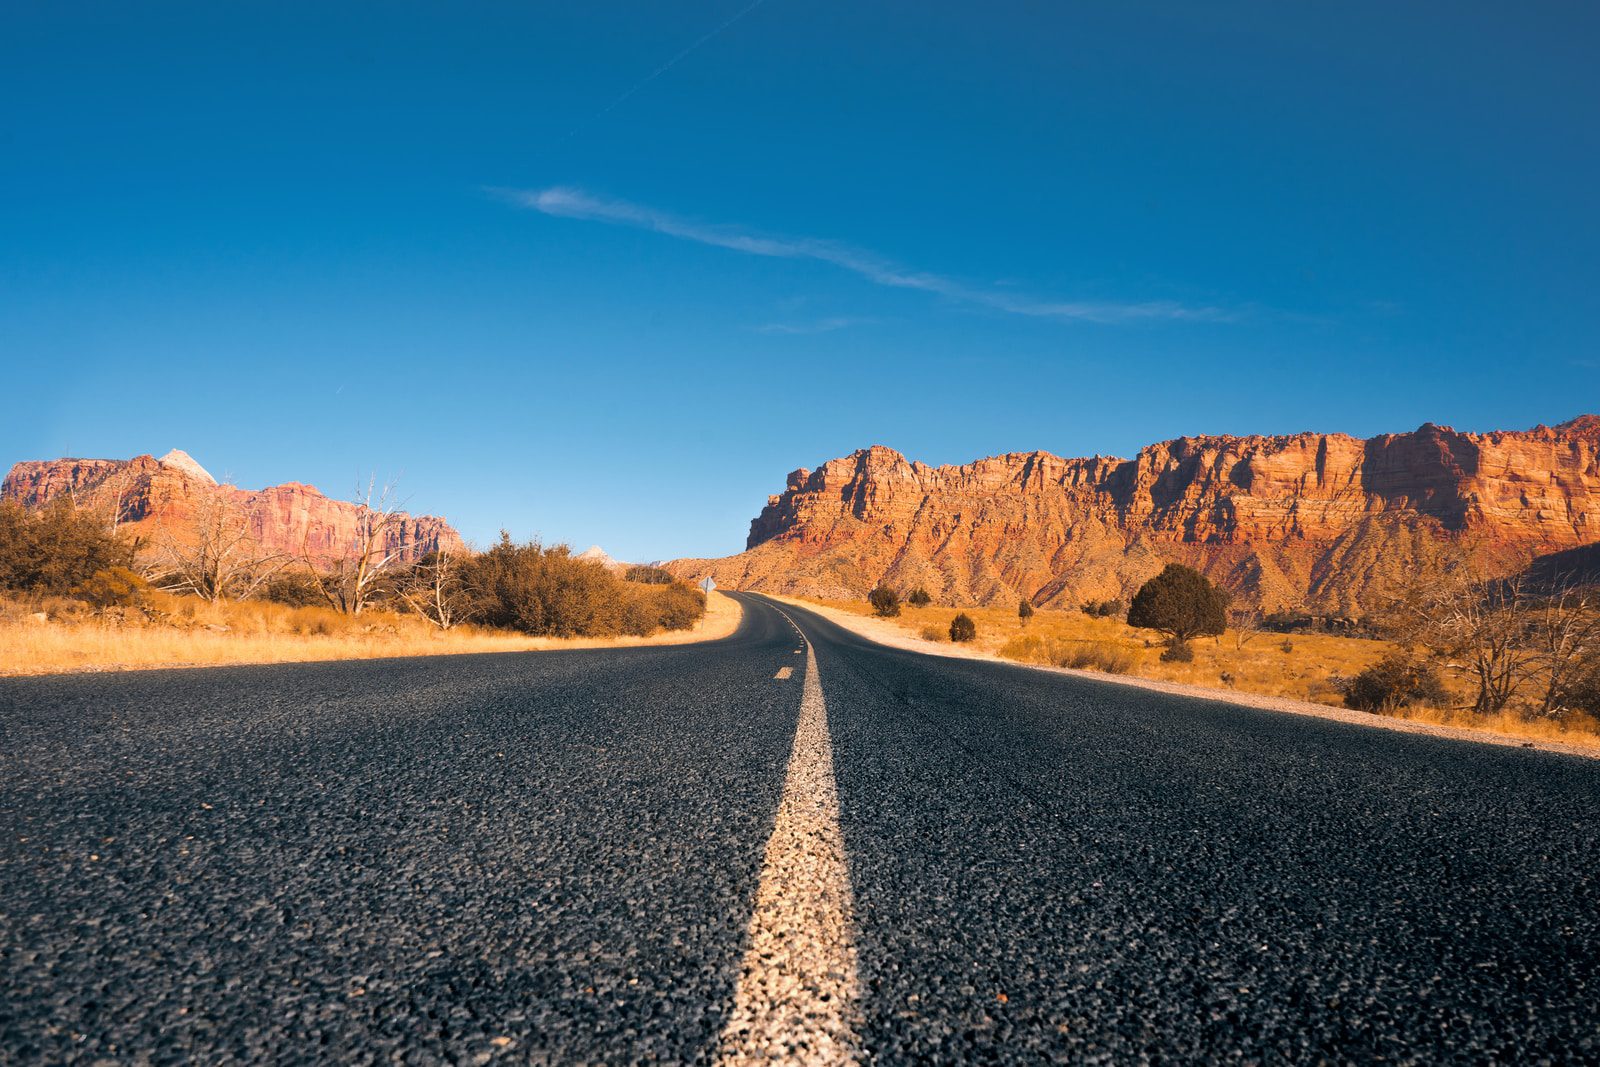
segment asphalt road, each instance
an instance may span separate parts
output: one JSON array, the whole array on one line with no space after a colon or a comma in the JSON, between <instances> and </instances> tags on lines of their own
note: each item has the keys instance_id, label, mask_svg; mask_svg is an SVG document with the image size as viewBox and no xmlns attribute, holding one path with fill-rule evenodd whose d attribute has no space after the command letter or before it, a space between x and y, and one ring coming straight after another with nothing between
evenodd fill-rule
<instances>
[{"instance_id":1,"label":"asphalt road","mask_svg":"<svg viewBox=\"0 0 1600 1067\"><path fill-rule=\"evenodd\" d=\"M731 639L693 646L0 680L0 1062L737 1062L786 1039L752 1030L825 1016L833 1046L876 1062L1600 1062L1600 761L1421 737L1159 694L997 664L929 658L872 645L791 607L812 653L774 606L748 597L745 625Z\"/></svg>"}]
</instances>

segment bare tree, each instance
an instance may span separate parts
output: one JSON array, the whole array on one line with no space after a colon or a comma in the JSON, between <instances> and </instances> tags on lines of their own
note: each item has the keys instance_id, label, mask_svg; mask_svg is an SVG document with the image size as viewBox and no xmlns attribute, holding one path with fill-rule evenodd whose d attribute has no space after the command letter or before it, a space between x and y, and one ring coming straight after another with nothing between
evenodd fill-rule
<instances>
[{"instance_id":1,"label":"bare tree","mask_svg":"<svg viewBox=\"0 0 1600 1067\"><path fill-rule=\"evenodd\" d=\"M1575 685L1600 651L1600 602L1594 589L1561 579L1531 613L1530 636L1533 654L1531 668L1543 691L1538 714L1549 717L1560 717L1568 711L1567 700Z\"/></svg>"},{"instance_id":2,"label":"bare tree","mask_svg":"<svg viewBox=\"0 0 1600 1067\"><path fill-rule=\"evenodd\" d=\"M128 497L137 482L137 473L130 467L126 466L109 475L95 488L92 495L97 507L104 507L106 514L104 521L109 532L116 535L122 523L127 519L129 511Z\"/></svg>"},{"instance_id":3,"label":"bare tree","mask_svg":"<svg viewBox=\"0 0 1600 1067\"><path fill-rule=\"evenodd\" d=\"M1259 609L1247 607L1237 607L1229 611L1230 626L1233 631L1236 650L1240 650L1261 632L1262 613Z\"/></svg>"},{"instance_id":4,"label":"bare tree","mask_svg":"<svg viewBox=\"0 0 1600 1067\"><path fill-rule=\"evenodd\" d=\"M318 590L331 606L345 614L358 615L370 605L375 595L396 566L410 555L414 546L401 538L405 516L395 498L393 484L385 484L380 490L373 475L364 488L358 485L354 498L357 511L355 530L349 544L328 558L317 558L303 544L302 557L310 568Z\"/></svg>"},{"instance_id":5,"label":"bare tree","mask_svg":"<svg viewBox=\"0 0 1600 1067\"><path fill-rule=\"evenodd\" d=\"M474 612L474 605L463 580L459 556L441 549L429 555L412 567L400 584L398 592L407 605L442 630L449 630L455 625L469 620Z\"/></svg>"},{"instance_id":6,"label":"bare tree","mask_svg":"<svg viewBox=\"0 0 1600 1067\"><path fill-rule=\"evenodd\" d=\"M187 527L162 532L150 581L166 591L191 594L211 602L247 597L267 581L289 561L286 555L265 553L249 530L249 524L230 485L215 485L197 488L193 516Z\"/></svg>"},{"instance_id":7,"label":"bare tree","mask_svg":"<svg viewBox=\"0 0 1600 1067\"><path fill-rule=\"evenodd\" d=\"M1530 676L1535 655L1528 640L1538 599L1529 595L1522 578L1489 579L1473 566L1458 566L1425 584L1418 582L1401 608L1410 618L1401 635L1406 643L1420 644L1440 659L1442 667L1469 678L1477 688L1472 709L1481 715L1502 712Z\"/></svg>"}]
</instances>

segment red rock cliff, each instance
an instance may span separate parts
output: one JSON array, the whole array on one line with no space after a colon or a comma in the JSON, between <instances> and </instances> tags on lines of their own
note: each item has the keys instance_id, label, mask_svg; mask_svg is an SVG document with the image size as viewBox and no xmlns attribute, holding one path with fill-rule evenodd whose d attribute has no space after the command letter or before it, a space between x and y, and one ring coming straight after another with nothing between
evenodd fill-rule
<instances>
[{"instance_id":1,"label":"red rock cliff","mask_svg":"<svg viewBox=\"0 0 1600 1067\"><path fill-rule=\"evenodd\" d=\"M150 535L163 528L181 531L201 492L219 491L232 495L265 552L333 558L349 552L356 536L357 505L328 498L311 486L293 482L254 491L216 485L209 475L184 453L172 452L158 460L147 455L128 460L65 459L16 463L0 487L0 499L14 500L26 506L37 506L63 495L71 494L81 505L105 509L108 516L120 513L122 524L136 533ZM459 534L440 517L405 515L388 531L386 548L414 559L438 549L465 550Z\"/></svg>"},{"instance_id":2,"label":"red rock cliff","mask_svg":"<svg viewBox=\"0 0 1600 1067\"><path fill-rule=\"evenodd\" d=\"M1553 428L1473 434L1436 426L1363 440L1343 435L1184 438L1146 447L1134 459L1066 459L1042 452L1008 454L958 466L928 467L879 445L792 475L752 523L747 552L719 561L684 561L681 569L710 571L724 585L824 596L859 596L880 579L905 587L922 584L945 601L986 603L1024 597L1068 606L1090 597L1126 596L1167 561L1191 562L1262 604L1354 613L1370 608L1377 587L1455 542L1504 570L1527 564L1535 557L1600 542L1600 417L1585 416Z\"/></svg>"}]
</instances>

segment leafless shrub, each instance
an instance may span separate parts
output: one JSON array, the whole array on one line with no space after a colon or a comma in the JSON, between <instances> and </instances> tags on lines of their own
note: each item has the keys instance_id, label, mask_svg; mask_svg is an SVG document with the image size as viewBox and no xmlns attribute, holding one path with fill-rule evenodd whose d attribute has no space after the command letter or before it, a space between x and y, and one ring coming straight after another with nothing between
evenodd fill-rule
<instances>
[{"instance_id":1,"label":"leafless shrub","mask_svg":"<svg viewBox=\"0 0 1600 1067\"><path fill-rule=\"evenodd\" d=\"M320 593L328 604L343 613L356 616L372 604L377 593L399 564L412 553L414 546L395 537L404 518L391 482L379 489L374 475L363 488L358 486L354 499L357 509L356 527L349 544L335 551L330 558L318 557L302 546L302 559L311 571Z\"/></svg>"},{"instance_id":2,"label":"leafless shrub","mask_svg":"<svg viewBox=\"0 0 1600 1067\"><path fill-rule=\"evenodd\" d=\"M188 523L162 531L157 541L154 559L147 575L152 584L163 591L193 595L212 603L227 599L241 599L252 595L290 560L283 554L264 553L251 531L231 485L196 486L193 513Z\"/></svg>"},{"instance_id":3,"label":"leafless shrub","mask_svg":"<svg viewBox=\"0 0 1600 1067\"><path fill-rule=\"evenodd\" d=\"M403 574L397 584L397 594L414 612L446 631L458 624L469 620L476 612L478 604L465 583L461 563L456 555L447 551L439 551L430 554Z\"/></svg>"}]
</instances>

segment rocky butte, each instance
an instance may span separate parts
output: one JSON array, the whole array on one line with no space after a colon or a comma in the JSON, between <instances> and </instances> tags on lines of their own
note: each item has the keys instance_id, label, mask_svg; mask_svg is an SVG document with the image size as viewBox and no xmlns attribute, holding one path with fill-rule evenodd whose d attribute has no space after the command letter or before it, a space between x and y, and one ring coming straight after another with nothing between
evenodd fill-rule
<instances>
[{"instance_id":1,"label":"rocky butte","mask_svg":"<svg viewBox=\"0 0 1600 1067\"><path fill-rule=\"evenodd\" d=\"M752 523L746 552L720 560L678 560L670 567L682 575L712 574L722 586L823 597L859 597L881 580L905 590L922 584L944 603L1002 603L1026 597L1041 605L1074 606L1087 599L1125 598L1170 560L1197 566L1255 605L1351 615L1371 611L1396 584L1447 553L1466 552L1494 573L1510 573L1542 559L1560 559L1600 542L1600 417L1587 415L1556 426L1511 432L1463 433L1429 423L1412 432L1362 439L1340 434L1186 437L1145 447L1133 458L1066 459L1044 452L1012 453L957 466L928 467L880 445L793 474Z\"/></svg>"},{"instance_id":2,"label":"rocky butte","mask_svg":"<svg viewBox=\"0 0 1600 1067\"><path fill-rule=\"evenodd\" d=\"M35 507L67 494L81 506L100 508L137 536L154 537L159 530L181 534L204 493L221 493L237 507L264 552L327 560L348 554L355 542L359 508L354 502L330 499L311 486L292 482L253 491L220 484L185 452L175 450L158 459L145 454L129 460L71 459L21 462L12 467L0 489L0 498ZM404 558L416 559L438 549L464 551L461 536L441 517L404 515L386 533L385 551L400 551Z\"/></svg>"}]
</instances>

